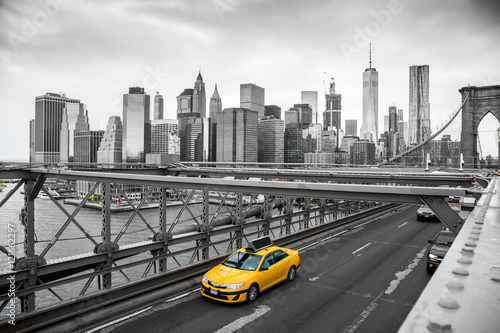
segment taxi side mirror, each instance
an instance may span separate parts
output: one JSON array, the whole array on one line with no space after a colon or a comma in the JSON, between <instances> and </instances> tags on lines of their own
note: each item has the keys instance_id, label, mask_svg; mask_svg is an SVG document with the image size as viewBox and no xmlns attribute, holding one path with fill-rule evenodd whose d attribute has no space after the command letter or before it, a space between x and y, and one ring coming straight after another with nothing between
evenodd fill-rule
<instances>
[{"instance_id":1,"label":"taxi side mirror","mask_svg":"<svg viewBox=\"0 0 500 333\"><path fill-rule=\"evenodd\" d=\"M434 240L432 239L430 239L429 238L428 243L433 244L434 244Z\"/></svg>"},{"instance_id":2,"label":"taxi side mirror","mask_svg":"<svg viewBox=\"0 0 500 333\"><path fill-rule=\"evenodd\" d=\"M267 267L262 267L261 266L260 271L265 271L270 269Z\"/></svg>"}]
</instances>

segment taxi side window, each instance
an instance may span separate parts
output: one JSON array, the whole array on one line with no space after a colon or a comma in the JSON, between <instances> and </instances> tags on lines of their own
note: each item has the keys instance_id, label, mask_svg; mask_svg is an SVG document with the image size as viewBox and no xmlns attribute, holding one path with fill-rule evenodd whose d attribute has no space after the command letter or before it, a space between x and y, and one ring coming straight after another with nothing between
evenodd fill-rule
<instances>
[{"instance_id":1,"label":"taxi side window","mask_svg":"<svg viewBox=\"0 0 500 333\"><path fill-rule=\"evenodd\" d=\"M273 253L271 253L266 256L263 263L261 267L264 268L268 268L274 264L273 255Z\"/></svg>"},{"instance_id":2,"label":"taxi side window","mask_svg":"<svg viewBox=\"0 0 500 333\"><path fill-rule=\"evenodd\" d=\"M288 257L288 254L281 250L278 250L274 252L274 259L276 263Z\"/></svg>"}]
</instances>

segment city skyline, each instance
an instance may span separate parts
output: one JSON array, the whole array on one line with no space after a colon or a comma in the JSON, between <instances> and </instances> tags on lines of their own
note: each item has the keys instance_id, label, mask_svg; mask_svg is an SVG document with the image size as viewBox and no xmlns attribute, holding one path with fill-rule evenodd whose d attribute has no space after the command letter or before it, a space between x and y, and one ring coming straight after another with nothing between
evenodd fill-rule
<instances>
[{"instance_id":1,"label":"city skyline","mask_svg":"<svg viewBox=\"0 0 500 333\"><path fill-rule=\"evenodd\" d=\"M104 130L110 116L122 115L122 94L131 86L142 86L151 97L158 90L164 97L164 118L176 119L176 98L186 87L190 87L201 69L208 94L212 92L217 82L224 108L239 107L240 83L253 83L265 89L266 104L280 106L283 112L301 101L301 91L318 91L318 114L324 111L324 83L328 84L330 75L334 77L337 88L342 94L342 119L358 119L358 130L362 123L362 73L368 64L368 43L372 41L372 63L379 73L379 134L387 108L394 103L408 118L409 86L408 68L415 64L429 64L430 76L431 131L435 130L461 104L458 89L469 84L478 86L500 84L500 78L497 60L500 56L500 47L492 42L500 33L500 25L496 22L499 3L492 1L427 2L422 6L412 2L377 1L358 4L312 1L306 3L275 1L222 1L226 6L220 7L221 2L173 1L159 3L130 1L111 3L48 0L32 3L21 1L0 3L0 120L0 139L11 144L0 147L0 160L29 160L29 120L34 118L34 97L47 93L64 91L69 98L78 99L87 106L91 130ZM495 122L483 121L480 126L483 153L496 155L496 141L489 153L485 148L495 135L492 131L500 126L494 118ZM285 9L302 17L302 25L290 25L283 13ZM442 134L452 134L452 140L459 140L460 122L455 120L451 128ZM332 11L338 13L339 20L327 20ZM488 132L481 134L483 126L494 126ZM94 14L106 20L92 20ZM136 42L138 47L130 48L130 42ZM418 15L425 12L433 15Z\"/></svg>"}]
</instances>

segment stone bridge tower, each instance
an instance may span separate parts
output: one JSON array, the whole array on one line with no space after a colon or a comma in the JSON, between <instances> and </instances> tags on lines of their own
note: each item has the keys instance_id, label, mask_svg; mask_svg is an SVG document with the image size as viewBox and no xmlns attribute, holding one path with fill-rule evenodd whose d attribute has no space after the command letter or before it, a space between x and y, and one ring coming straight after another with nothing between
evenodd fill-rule
<instances>
[{"instance_id":1,"label":"stone bridge tower","mask_svg":"<svg viewBox=\"0 0 500 333\"><path fill-rule=\"evenodd\" d=\"M483 117L490 113L500 122L500 85L493 86L485 86L481 87L471 86L464 87L458 90L462 96L462 104L468 93L469 97L466 102L462 111L461 149L464 157L465 168L479 168L479 157L477 144L478 132L478 127Z\"/></svg>"}]
</instances>

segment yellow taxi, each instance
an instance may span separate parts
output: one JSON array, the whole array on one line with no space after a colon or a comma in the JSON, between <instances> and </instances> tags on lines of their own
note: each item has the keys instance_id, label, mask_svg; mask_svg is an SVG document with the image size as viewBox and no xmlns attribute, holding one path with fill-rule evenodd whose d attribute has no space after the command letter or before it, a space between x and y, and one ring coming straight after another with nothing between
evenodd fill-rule
<instances>
[{"instance_id":1,"label":"yellow taxi","mask_svg":"<svg viewBox=\"0 0 500 333\"><path fill-rule=\"evenodd\" d=\"M245 302L243 301L254 302L259 293L273 286L286 279L290 281L294 280L300 268L300 258L297 251L273 245L268 236L252 240L248 246L238 250L233 253L220 264L208 271L203 277L200 290L202 295L212 299L228 303Z\"/></svg>"}]
</instances>

